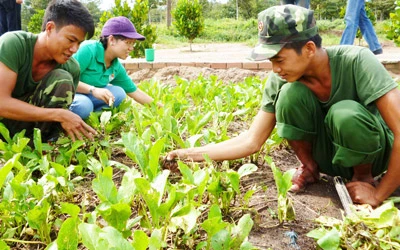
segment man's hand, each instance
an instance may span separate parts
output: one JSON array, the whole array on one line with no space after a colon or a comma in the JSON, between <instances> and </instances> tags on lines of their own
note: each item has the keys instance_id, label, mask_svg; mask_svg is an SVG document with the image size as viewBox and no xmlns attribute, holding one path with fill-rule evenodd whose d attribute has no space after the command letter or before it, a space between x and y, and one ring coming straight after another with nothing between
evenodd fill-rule
<instances>
[{"instance_id":1,"label":"man's hand","mask_svg":"<svg viewBox=\"0 0 400 250\"><path fill-rule=\"evenodd\" d=\"M66 133L74 142L76 139L83 140L83 137L89 138L90 140L94 140L93 135L96 135L97 133L94 129L85 123L79 116L68 110L63 110L63 117L62 121L60 121L61 126L62 126Z\"/></svg>"},{"instance_id":2,"label":"man's hand","mask_svg":"<svg viewBox=\"0 0 400 250\"><path fill-rule=\"evenodd\" d=\"M382 201L380 201L375 198L376 188L370 184L366 182L354 181L355 182L350 182L346 184L346 188L348 189L349 194L352 199L354 203L361 204L369 204L374 208L380 205Z\"/></svg>"},{"instance_id":3,"label":"man's hand","mask_svg":"<svg viewBox=\"0 0 400 250\"><path fill-rule=\"evenodd\" d=\"M188 149L177 149L179 150L174 150L168 153L166 157L166 160L169 161L178 160L176 159L182 160L186 159L188 156Z\"/></svg>"}]
</instances>

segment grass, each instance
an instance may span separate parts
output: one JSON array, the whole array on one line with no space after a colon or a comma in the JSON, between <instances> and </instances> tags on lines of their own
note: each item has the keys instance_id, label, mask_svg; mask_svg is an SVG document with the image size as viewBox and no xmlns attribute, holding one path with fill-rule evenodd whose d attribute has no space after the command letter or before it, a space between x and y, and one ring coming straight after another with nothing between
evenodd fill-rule
<instances>
[{"instance_id":1,"label":"grass","mask_svg":"<svg viewBox=\"0 0 400 250\"><path fill-rule=\"evenodd\" d=\"M206 19L204 25L203 33L192 42L199 44L206 43L242 43L251 47L255 46L258 40L257 27L257 22L255 19L245 20L223 19L218 21ZM156 44L157 48L175 48L188 46L190 42L185 38L180 36L173 25L168 29L165 24L161 24L156 24L158 39L157 37ZM345 27L344 23L342 19L338 19L333 21L329 20L321 20L317 21L321 37L322 37L324 46L330 46L339 44L340 42L341 35ZM376 32L381 43L391 42L386 37L383 27L384 21L377 21L375 28Z\"/></svg>"}]
</instances>

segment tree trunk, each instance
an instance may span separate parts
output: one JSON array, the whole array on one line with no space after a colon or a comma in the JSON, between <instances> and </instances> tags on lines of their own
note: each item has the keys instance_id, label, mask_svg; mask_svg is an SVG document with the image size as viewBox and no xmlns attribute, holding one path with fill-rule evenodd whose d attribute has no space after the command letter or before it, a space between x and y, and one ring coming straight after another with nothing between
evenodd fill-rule
<instances>
[{"instance_id":1,"label":"tree trunk","mask_svg":"<svg viewBox=\"0 0 400 250\"><path fill-rule=\"evenodd\" d=\"M172 20L171 13L172 9L171 11L172 5L172 0L167 0L167 26L168 28L171 26Z\"/></svg>"},{"instance_id":2,"label":"tree trunk","mask_svg":"<svg viewBox=\"0 0 400 250\"><path fill-rule=\"evenodd\" d=\"M239 18L239 7L238 0L236 0L236 20L240 19Z\"/></svg>"}]
</instances>

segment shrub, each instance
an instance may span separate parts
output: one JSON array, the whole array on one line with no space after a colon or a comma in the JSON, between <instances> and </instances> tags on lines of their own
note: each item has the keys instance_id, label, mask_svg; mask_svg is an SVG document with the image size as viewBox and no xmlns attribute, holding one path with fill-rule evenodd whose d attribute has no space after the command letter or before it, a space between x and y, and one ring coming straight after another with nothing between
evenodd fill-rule
<instances>
[{"instance_id":1,"label":"shrub","mask_svg":"<svg viewBox=\"0 0 400 250\"><path fill-rule=\"evenodd\" d=\"M45 11L46 10L38 10L31 18L29 22L27 27L29 31L30 32L35 33L37 34L41 32L41 28L44 15Z\"/></svg>"},{"instance_id":2,"label":"shrub","mask_svg":"<svg viewBox=\"0 0 400 250\"><path fill-rule=\"evenodd\" d=\"M222 42L244 42L250 40L257 40L258 35L257 24L257 20L255 19L240 20L230 19L212 20L214 19L206 19L204 32L202 33L200 37L207 40Z\"/></svg>"},{"instance_id":3,"label":"shrub","mask_svg":"<svg viewBox=\"0 0 400 250\"><path fill-rule=\"evenodd\" d=\"M175 20L174 25L177 29L179 34L185 37L189 40L190 46L190 50L192 50L191 44L195 38L199 36L203 29L204 25L204 20L202 14L202 7L198 0L179 0L175 9L172 13Z\"/></svg>"},{"instance_id":4,"label":"shrub","mask_svg":"<svg viewBox=\"0 0 400 250\"><path fill-rule=\"evenodd\" d=\"M400 0L398 0L394 3L396 3L396 7L393 13L390 13L390 19L389 23L384 26L384 29L387 33L386 37L389 39L394 41L397 46L400 46Z\"/></svg>"}]
</instances>

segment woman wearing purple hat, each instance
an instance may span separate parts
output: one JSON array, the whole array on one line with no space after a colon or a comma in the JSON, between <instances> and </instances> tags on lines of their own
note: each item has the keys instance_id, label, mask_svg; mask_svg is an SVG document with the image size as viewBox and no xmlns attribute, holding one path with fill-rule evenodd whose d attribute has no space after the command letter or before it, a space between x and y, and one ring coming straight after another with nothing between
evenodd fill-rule
<instances>
[{"instance_id":1,"label":"woman wearing purple hat","mask_svg":"<svg viewBox=\"0 0 400 250\"><path fill-rule=\"evenodd\" d=\"M132 50L136 40L142 41L146 38L138 33L130 20L126 17L120 16L108 20L105 24L102 30L101 36L99 41L92 40L82 43L78 51L74 54L74 58L79 62L81 71L79 84L72 104L69 109L84 119L88 117L92 111L100 111L103 107L117 106L124 100L127 95L141 104L151 103L154 99L138 88L128 75L125 69L117 58L126 59Z\"/></svg>"}]
</instances>

